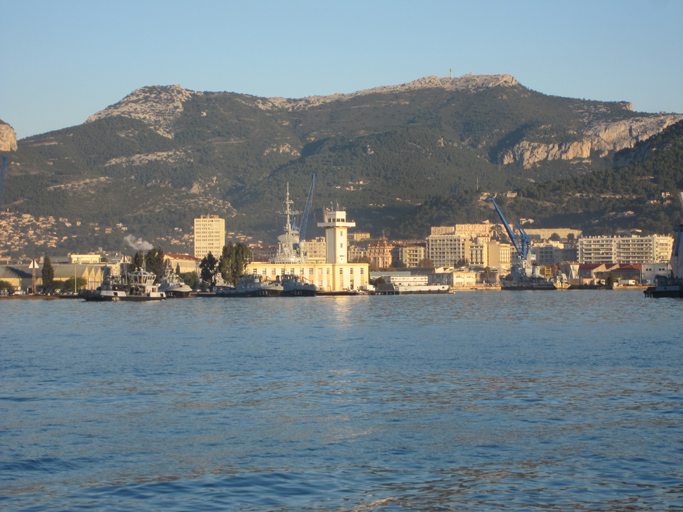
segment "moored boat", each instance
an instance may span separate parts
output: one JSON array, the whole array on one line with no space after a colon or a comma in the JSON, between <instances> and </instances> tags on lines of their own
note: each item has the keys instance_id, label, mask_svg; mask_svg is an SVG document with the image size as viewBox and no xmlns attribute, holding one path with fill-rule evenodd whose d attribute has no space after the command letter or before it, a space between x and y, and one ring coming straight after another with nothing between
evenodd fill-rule
<instances>
[{"instance_id":1,"label":"moored boat","mask_svg":"<svg viewBox=\"0 0 683 512\"><path fill-rule=\"evenodd\" d=\"M315 296L318 292L318 287L313 284L307 283L300 279L299 276L292 274L286 274L282 276L280 281L283 289L281 296L287 297L288 296Z\"/></svg>"},{"instance_id":2,"label":"moored boat","mask_svg":"<svg viewBox=\"0 0 683 512\"><path fill-rule=\"evenodd\" d=\"M155 274L141 270L127 273L127 282L113 278L107 281L95 290L85 293L83 297L86 301L101 302L108 302L131 301L138 302L163 300L167 297L164 292L159 291L158 286L153 283L157 279Z\"/></svg>"},{"instance_id":3,"label":"moored boat","mask_svg":"<svg viewBox=\"0 0 683 512\"><path fill-rule=\"evenodd\" d=\"M282 295L283 287L279 282L264 280L261 275L247 274L242 277L234 288L225 288L217 290L215 296L218 297L236 298L243 297L278 297Z\"/></svg>"},{"instance_id":4,"label":"moored boat","mask_svg":"<svg viewBox=\"0 0 683 512\"><path fill-rule=\"evenodd\" d=\"M190 297L192 290L187 284L185 284L181 277L174 273L170 272L163 276L159 285L159 291L165 293L167 298L185 298Z\"/></svg>"},{"instance_id":5,"label":"moored boat","mask_svg":"<svg viewBox=\"0 0 683 512\"><path fill-rule=\"evenodd\" d=\"M674 229L674 242L670 259L671 272L671 276L656 276L654 286L649 287L643 292L646 297L660 298L666 297L683 298L683 224L681 224ZM679 196L683 206L683 192L679 192Z\"/></svg>"}]
</instances>

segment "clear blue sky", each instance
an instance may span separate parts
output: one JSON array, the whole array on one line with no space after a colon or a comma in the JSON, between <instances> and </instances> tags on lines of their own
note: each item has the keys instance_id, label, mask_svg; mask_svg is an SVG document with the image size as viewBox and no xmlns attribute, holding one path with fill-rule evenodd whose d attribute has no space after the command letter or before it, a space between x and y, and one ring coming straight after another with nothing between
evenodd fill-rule
<instances>
[{"instance_id":1,"label":"clear blue sky","mask_svg":"<svg viewBox=\"0 0 683 512\"><path fill-rule=\"evenodd\" d=\"M566 1L332 1L196 1L0 0L0 118L14 127L20 138L82 123L90 115L116 102L140 86L180 84L185 88L202 91L229 91L264 96L300 97L354 91L377 86L405 83L427 75L447 76L451 67L454 75L511 73L525 86L547 94L599 100L630 100L639 112L683 112L683 0Z\"/></svg>"}]
</instances>

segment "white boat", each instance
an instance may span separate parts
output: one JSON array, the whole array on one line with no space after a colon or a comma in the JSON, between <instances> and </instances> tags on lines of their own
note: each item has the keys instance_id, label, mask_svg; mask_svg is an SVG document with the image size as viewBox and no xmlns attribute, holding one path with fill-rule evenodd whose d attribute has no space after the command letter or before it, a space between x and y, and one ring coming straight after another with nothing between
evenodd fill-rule
<instances>
[{"instance_id":1,"label":"white boat","mask_svg":"<svg viewBox=\"0 0 683 512\"><path fill-rule=\"evenodd\" d=\"M389 283L377 285L374 292L375 295L398 295L421 294L447 294L449 291L449 285L429 284L411 284Z\"/></svg>"},{"instance_id":2,"label":"white boat","mask_svg":"<svg viewBox=\"0 0 683 512\"><path fill-rule=\"evenodd\" d=\"M159 291L158 285L155 285L156 275L152 273L142 270L127 273L127 282L114 279L110 279L93 291L86 292L84 296L86 301L108 301L112 302L127 301L136 301L134 302L163 300L167 297L163 291Z\"/></svg>"},{"instance_id":3,"label":"white boat","mask_svg":"<svg viewBox=\"0 0 683 512\"><path fill-rule=\"evenodd\" d=\"M174 273L170 272L163 276L159 284L159 291L165 293L167 298L185 298L190 297L192 290L187 284L185 284L181 277Z\"/></svg>"}]
</instances>

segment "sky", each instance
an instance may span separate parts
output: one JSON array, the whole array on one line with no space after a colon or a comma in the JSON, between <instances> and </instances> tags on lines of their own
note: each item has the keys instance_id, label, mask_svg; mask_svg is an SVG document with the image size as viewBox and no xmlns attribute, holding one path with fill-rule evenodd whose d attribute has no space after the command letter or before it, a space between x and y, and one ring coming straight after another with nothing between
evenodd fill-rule
<instances>
[{"instance_id":1,"label":"sky","mask_svg":"<svg viewBox=\"0 0 683 512\"><path fill-rule=\"evenodd\" d=\"M683 112L683 0L530 1L376 0L297 1L61 0L0 0L0 118L14 127L19 139L83 123L87 117L117 102L140 86L178 84L190 90L239 92L258 96L295 98L350 92L379 86L401 84L429 75L499 74L510 73L525 87L550 95L608 101L632 101L637 112Z\"/></svg>"}]
</instances>

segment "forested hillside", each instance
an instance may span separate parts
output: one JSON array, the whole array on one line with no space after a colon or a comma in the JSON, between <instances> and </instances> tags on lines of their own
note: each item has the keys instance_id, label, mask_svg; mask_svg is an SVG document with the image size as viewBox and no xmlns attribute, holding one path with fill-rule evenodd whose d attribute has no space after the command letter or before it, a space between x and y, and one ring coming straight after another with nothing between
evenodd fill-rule
<instances>
[{"instance_id":1,"label":"forested hillside","mask_svg":"<svg viewBox=\"0 0 683 512\"><path fill-rule=\"evenodd\" d=\"M129 233L152 241L191 229L192 219L199 214L216 214L226 218L229 231L247 233L271 242L281 229L276 219L288 182L297 208L302 209L313 171L317 173L314 210L335 203L352 211L360 229L378 234L389 227L398 235L423 232L428 218L441 215L479 217L489 212L461 208L477 193L522 190L513 212L538 218L537 222L557 222L568 207L586 211L592 196L568 201L561 206L541 198L558 193L547 182L592 186L587 177L597 178L616 166L648 156L641 151L624 158L617 153L660 132L683 116L637 113L625 102L602 102L553 97L526 88L509 75L469 76L455 78L428 77L414 82L342 95L298 99L262 98L236 93L187 91L178 86L154 86L142 88L93 116L84 124L20 140L17 151L10 151L3 207L16 214L49 215L108 228L121 223L128 231L113 232L101 243L114 250ZM59 243L62 249L77 242L65 234ZM607 217L593 228L615 224Z\"/></svg>"},{"instance_id":2,"label":"forested hillside","mask_svg":"<svg viewBox=\"0 0 683 512\"><path fill-rule=\"evenodd\" d=\"M515 198L498 197L497 201L510 222L517 222L519 218L534 219L533 227L551 228L562 227L581 229L587 234L613 234L620 230L640 229L645 233L662 234L671 232L674 225L680 224L683 220L678 192L683 190L683 122L679 122L658 135L627 150L623 150L616 156L623 161L639 160L619 169L608 169L568 179L531 184L520 188ZM482 195L472 189L453 195L440 195L431 199L394 223L391 233L400 237L427 236L430 225L441 225L497 219L497 215L488 202L480 200Z\"/></svg>"}]
</instances>

